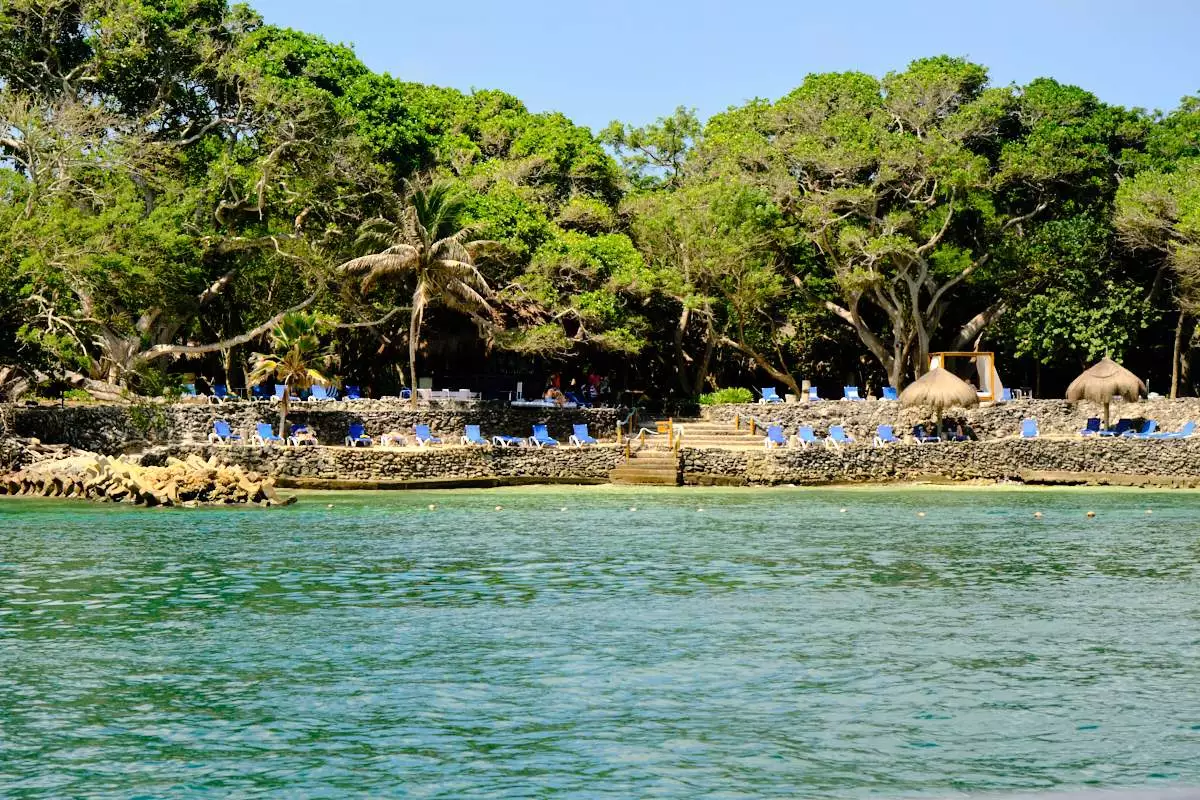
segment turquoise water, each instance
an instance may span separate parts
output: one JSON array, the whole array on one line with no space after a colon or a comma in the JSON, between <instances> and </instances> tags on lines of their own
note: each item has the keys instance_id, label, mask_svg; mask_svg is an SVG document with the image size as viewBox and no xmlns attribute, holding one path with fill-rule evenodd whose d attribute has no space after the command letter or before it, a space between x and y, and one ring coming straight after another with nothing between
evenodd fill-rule
<instances>
[{"instance_id":1,"label":"turquoise water","mask_svg":"<svg viewBox=\"0 0 1200 800\"><path fill-rule=\"evenodd\" d=\"M0 499L0 796L7 797L561 797L857 797L1200 783L1200 494L1067 490L626 490L595 488L305 496L297 506L274 510L145 511L49 501Z\"/></svg>"}]
</instances>

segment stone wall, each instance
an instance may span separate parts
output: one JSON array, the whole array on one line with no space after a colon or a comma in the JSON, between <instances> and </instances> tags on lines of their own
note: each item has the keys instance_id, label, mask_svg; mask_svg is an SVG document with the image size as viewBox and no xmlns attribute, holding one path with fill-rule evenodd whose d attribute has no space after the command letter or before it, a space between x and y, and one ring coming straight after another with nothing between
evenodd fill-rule
<instances>
[{"instance_id":1,"label":"stone wall","mask_svg":"<svg viewBox=\"0 0 1200 800\"><path fill-rule=\"evenodd\" d=\"M182 458L194 453L206 458L215 455L219 462L283 479L301 479L335 481L390 482L493 478L533 478L606 480L610 471L624 460L623 452L615 446L535 449L530 448L437 447L421 448L269 447L194 445L173 445L155 450L143 457L144 464L165 463L167 456Z\"/></svg>"},{"instance_id":2,"label":"stone wall","mask_svg":"<svg viewBox=\"0 0 1200 800\"><path fill-rule=\"evenodd\" d=\"M1200 477L1200 439L1167 441L1116 439L1043 439L1031 440L1009 439L975 442L896 445L878 448L861 444L834 451L823 447L791 448L768 451L735 451L711 448L684 448L681 452L686 483L739 483L755 485L896 481L941 478L952 480L1030 480L1030 473L1086 473L1092 475L1169 476L1190 484Z\"/></svg>"},{"instance_id":3,"label":"stone wall","mask_svg":"<svg viewBox=\"0 0 1200 800\"><path fill-rule=\"evenodd\" d=\"M20 467L22 449L11 437L15 435L12 430L13 426L13 407L8 404L0 404L0 473Z\"/></svg>"},{"instance_id":4,"label":"stone wall","mask_svg":"<svg viewBox=\"0 0 1200 800\"><path fill-rule=\"evenodd\" d=\"M799 425L811 425L821 434L832 424L843 424L852 436L870 439L879 424L894 424L898 435L910 433L915 424L932 422L928 413L915 408L903 408L895 401L822 401L817 403L724 405L707 407L705 413L711 420L731 423L736 415L744 422L752 417L763 422L783 424L790 433ZM1086 402L1074 404L1061 400L1023 400L984 406L968 410L958 409L947 412L946 416L965 418L981 440L1017 436L1023 419L1035 418L1043 435L1074 435L1085 426L1089 417L1103 417L1100 406ZM1110 416L1114 423L1120 417L1157 420L1161 429L1175 430L1188 420L1200 421L1200 398L1183 398L1175 400L1152 400L1134 404L1116 403L1111 408Z\"/></svg>"},{"instance_id":5,"label":"stone wall","mask_svg":"<svg viewBox=\"0 0 1200 800\"><path fill-rule=\"evenodd\" d=\"M233 430L248 438L258 421L278 425L278 408L275 404L242 402L220 405L194 404L118 406L113 405L47 406L14 409L13 434L107 454L134 452L156 443L205 443L216 419L228 420ZM512 408L506 405L481 403L470 406L419 408L415 411L405 404L370 401L361 403L298 403L288 415L289 424L308 424L323 444L341 444L351 422L363 421L370 436L395 429L411 433L413 424L426 424L449 441L458 441L466 424L480 424L485 435L530 436L532 424L547 424L550 435L566 443L575 423L586 423L597 439L613 439L619 414L615 409Z\"/></svg>"}]
</instances>

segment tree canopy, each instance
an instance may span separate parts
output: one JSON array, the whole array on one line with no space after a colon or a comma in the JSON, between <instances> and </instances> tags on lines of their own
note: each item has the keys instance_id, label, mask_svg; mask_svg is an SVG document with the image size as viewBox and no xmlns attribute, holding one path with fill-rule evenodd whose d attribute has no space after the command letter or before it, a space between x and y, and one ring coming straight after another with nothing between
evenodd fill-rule
<instances>
[{"instance_id":1,"label":"tree canopy","mask_svg":"<svg viewBox=\"0 0 1200 800\"><path fill-rule=\"evenodd\" d=\"M1062 383L1083 364L1102 355L1139 358L1151 382L1186 390L1200 295L1200 99L1186 98L1168 114L1121 108L1047 77L1019 86L994 86L984 66L953 56L926 57L881 77L854 72L797 76L797 88L777 100L756 99L704 120L683 106L650 124L613 123L597 134L554 112L535 113L503 90L457 91L373 72L348 47L299 31L267 25L253 10L221 0L10 0L0 12L0 369L29 378L19 386L71 382L100 393L157 392L186 373L242 386L258 378L250 359L289 314L310 314L350 381L392 391L418 380L415 364L448 382L499 373L528 377L598 365L627 388L687 402L720 385L776 383L798 391L801 381L902 386L924 372L934 349L996 350L1010 383ZM388 284L366 293L347 261Z\"/></svg>"}]
</instances>

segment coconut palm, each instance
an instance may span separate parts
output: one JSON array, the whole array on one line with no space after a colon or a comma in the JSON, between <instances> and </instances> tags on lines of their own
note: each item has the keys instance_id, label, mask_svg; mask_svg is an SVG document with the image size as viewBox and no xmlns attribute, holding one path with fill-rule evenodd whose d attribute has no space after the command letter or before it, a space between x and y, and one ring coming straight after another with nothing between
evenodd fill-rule
<instances>
[{"instance_id":1,"label":"coconut palm","mask_svg":"<svg viewBox=\"0 0 1200 800\"><path fill-rule=\"evenodd\" d=\"M315 383L327 384L330 380L321 372L328 360L328 353L322 346L317 332L315 316L299 313L286 314L269 334L270 352L252 354L252 371L248 378L250 382L256 384L268 379L280 383L285 387L280 403L279 436L287 437L286 426L291 390L309 388Z\"/></svg>"},{"instance_id":2,"label":"coconut palm","mask_svg":"<svg viewBox=\"0 0 1200 800\"><path fill-rule=\"evenodd\" d=\"M409 370L413 388L412 401L415 406L417 380L416 359L424 313L429 306L442 305L469 316L481 326L488 325L487 317L496 318L496 313L489 301L492 293L487 281L475 265L475 256L494 242L470 239L474 226L459 226L464 204L449 183L439 182L427 187L408 186L407 203L398 222L378 218L364 224L357 241L358 249L372 253L343 263L338 269L350 275L362 275L361 288L365 295L381 282L407 278L414 280L409 329Z\"/></svg>"}]
</instances>

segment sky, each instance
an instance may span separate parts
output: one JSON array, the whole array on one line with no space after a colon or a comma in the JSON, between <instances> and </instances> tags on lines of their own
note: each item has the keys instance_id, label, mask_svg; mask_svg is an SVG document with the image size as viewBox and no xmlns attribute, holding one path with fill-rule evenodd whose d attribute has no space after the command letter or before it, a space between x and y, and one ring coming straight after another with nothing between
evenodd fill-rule
<instances>
[{"instance_id":1,"label":"sky","mask_svg":"<svg viewBox=\"0 0 1200 800\"><path fill-rule=\"evenodd\" d=\"M993 84L1024 83L1042 75L1081 86L1109 103L1170 111L1185 94L1200 94L1200 3L1196 0L956 0L893 0L743 0L736 2L709 0L455 0L447 3L394 0L248 0L270 23L292 27L352 45L367 66L403 79L463 89L502 89L519 97L533 112L559 110L578 123L598 129L614 119L645 125L681 105L696 108L703 118L758 96L776 100L813 72L858 70L877 75L902 68L914 58L943 54L966 57L989 68Z\"/></svg>"}]
</instances>

